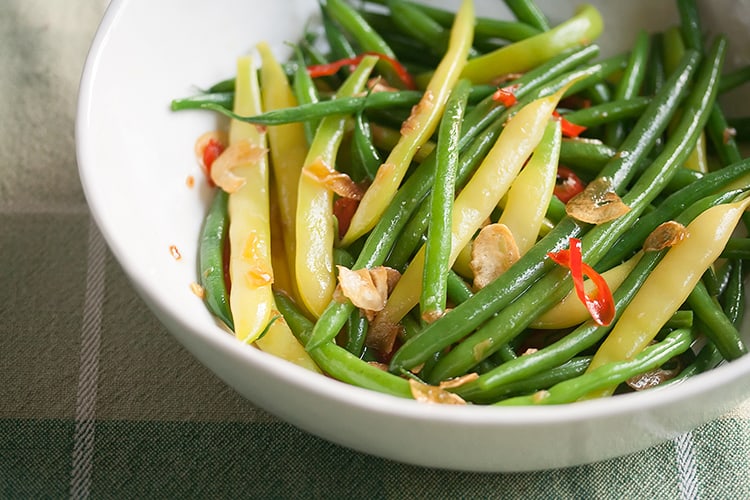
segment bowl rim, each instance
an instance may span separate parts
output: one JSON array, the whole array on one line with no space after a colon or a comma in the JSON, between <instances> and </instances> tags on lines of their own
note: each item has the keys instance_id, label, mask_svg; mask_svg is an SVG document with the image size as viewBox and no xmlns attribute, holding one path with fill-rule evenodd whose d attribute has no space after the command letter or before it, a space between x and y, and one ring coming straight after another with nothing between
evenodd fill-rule
<instances>
[{"instance_id":1,"label":"bowl rim","mask_svg":"<svg viewBox=\"0 0 750 500\"><path fill-rule=\"evenodd\" d=\"M574 422L654 409L670 405L678 401L699 397L740 378L750 376L750 355L665 388L658 388L638 393L624 394L611 398L548 406L496 407L481 405L430 405L353 386L309 371L242 343L229 335L218 335L213 331L203 331L186 322L184 317L175 313L164 298L150 291L147 276L128 256L113 228L109 227L101 213L107 201L98 196L96 186L92 184L88 172L96 166L96 158L89 145L91 132L87 117L92 104L92 90L97 85L96 70L114 24L131 0L112 0L106 10L90 47L81 76L76 110L75 137L79 176L92 217L113 255L139 293L157 309L170 317L186 334L198 336L224 353L238 356L287 383L301 387L321 398L356 406L377 413L400 416L415 420L475 424L479 425L544 424Z\"/></svg>"}]
</instances>

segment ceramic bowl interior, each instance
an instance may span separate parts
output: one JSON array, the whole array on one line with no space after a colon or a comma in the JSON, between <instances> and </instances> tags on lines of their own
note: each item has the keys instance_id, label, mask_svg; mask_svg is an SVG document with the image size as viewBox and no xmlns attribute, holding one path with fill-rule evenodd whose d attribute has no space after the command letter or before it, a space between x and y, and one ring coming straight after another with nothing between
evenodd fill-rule
<instances>
[{"instance_id":1,"label":"ceramic bowl interior","mask_svg":"<svg viewBox=\"0 0 750 500\"><path fill-rule=\"evenodd\" d=\"M212 193L201 183L190 189L186 184L187 177L202 178L192 152L195 137L222 124L214 114L198 111L170 112L170 99L185 96L233 74L236 56L252 52L256 41L268 41L281 59L291 52L285 42L297 40L308 21L317 19L317 1L215 0L208 5L204 0L113 0L92 45L81 82L76 135L81 179L91 211L111 250L146 303L180 342L211 370L251 401L304 430L357 450L409 463L464 470L504 471L542 469L586 463L635 451L682 433L729 410L750 395L750 356L668 389L556 407L530 408L452 407L425 405L363 390L306 371L238 342L219 327L189 287L196 279L197 236ZM606 54L631 44L637 29L657 30L676 23L677 17L673 2L600 2L607 29L601 41ZM574 1L538 1L554 23L572 15ZM478 12L510 17L496 0L476 0ZM708 29L713 30L720 11L720 2L703 2ZM730 64L741 64L743 56L735 47ZM176 260L169 249L176 246L182 259ZM735 95L735 102L749 102L741 95ZM455 9L458 1L441 3ZM740 22L738 33L746 32Z\"/></svg>"}]
</instances>

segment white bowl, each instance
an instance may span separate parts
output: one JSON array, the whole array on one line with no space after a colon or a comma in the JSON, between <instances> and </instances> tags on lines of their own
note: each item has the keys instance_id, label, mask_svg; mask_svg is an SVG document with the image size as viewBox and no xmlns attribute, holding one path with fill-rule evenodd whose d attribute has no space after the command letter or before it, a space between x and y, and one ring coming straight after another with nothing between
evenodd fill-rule
<instances>
[{"instance_id":1,"label":"white bowl","mask_svg":"<svg viewBox=\"0 0 750 500\"><path fill-rule=\"evenodd\" d=\"M282 58L290 52L283 42L297 39L308 19L318 11L315 0L217 0L208 4L202 0L114 0L108 9L91 48L81 82L76 134L81 179L91 210L109 246L145 302L183 345L224 381L258 405L298 427L332 441L371 454L425 466L481 471L516 471L561 467L596 461L636 451L678 435L722 414L750 396L750 356L669 388L555 407L511 408L434 406L366 391L309 372L240 343L220 329L188 285L196 280L196 253L198 234L210 194L205 188L185 186L188 174L201 178L191 150L196 136L215 127L217 118L209 112L170 112L169 101L232 75L237 55L251 51L256 41L267 40ZM673 2L649 2L650 16L639 15L645 2L602 2L606 27L604 43L607 52L632 41L636 23L647 20L649 29L663 28L677 22ZM555 21L573 13L571 2L539 2ZM496 0L476 1L480 13L502 4ZM176 260L169 252L174 244L183 258Z\"/></svg>"}]
</instances>

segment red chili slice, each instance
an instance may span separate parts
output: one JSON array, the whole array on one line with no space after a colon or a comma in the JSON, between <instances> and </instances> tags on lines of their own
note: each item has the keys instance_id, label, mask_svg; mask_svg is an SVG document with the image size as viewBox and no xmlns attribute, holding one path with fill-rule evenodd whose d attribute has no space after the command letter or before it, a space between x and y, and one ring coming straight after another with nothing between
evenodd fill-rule
<instances>
[{"instance_id":1,"label":"red chili slice","mask_svg":"<svg viewBox=\"0 0 750 500\"><path fill-rule=\"evenodd\" d=\"M209 186L215 186L211 178L211 167L214 162L221 154L225 148L223 144L214 138L209 139L202 152L202 161L205 175L207 179Z\"/></svg>"},{"instance_id":2,"label":"red chili slice","mask_svg":"<svg viewBox=\"0 0 750 500\"><path fill-rule=\"evenodd\" d=\"M346 66L351 66L359 64L365 56L375 56L389 63L394 69L398 77L408 89L416 89L413 77L408 71L400 62L393 58L384 54L372 52L366 52L355 57L342 59L329 63L317 65L312 65L307 67L308 74L313 78L317 78L326 76L330 76L336 73L342 68Z\"/></svg>"},{"instance_id":3,"label":"red chili slice","mask_svg":"<svg viewBox=\"0 0 750 500\"><path fill-rule=\"evenodd\" d=\"M555 110L552 115L557 118L561 121L561 131L564 136L572 138L576 138L587 129L586 127L579 125L573 123L567 120L564 116L560 114Z\"/></svg>"},{"instance_id":4,"label":"red chili slice","mask_svg":"<svg viewBox=\"0 0 750 500\"><path fill-rule=\"evenodd\" d=\"M554 189L554 195L564 203L566 203L572 198L584 190L585 184L571 169L563 165L559 165L557 171L556 185Z\"/></svg>"},{"instance_id":5,"label":"red chili slice","mask_svg":"<svg viewBox=\"0 0 750 500\"><path fill-rule=\"evenodd\" d=\"M503 87L496 90L492 97L493 100L502 104L507 108L513 106L517 101L516 97L515 92L519 85L510 85L512 86Z\"/></svg>"},{"instance_id":6,"label":"red chili slice","mask_svg":"<svg viewBox=\"0 0 750 500\"><path fill-rule=\"evenodd\" d=\"M338 227L339 237L343 238L347 231L351 222L353 216L358 206L359 201L351 198L339 197L334 203L333 212L338 221Z\"/></svg>"},{"instance_id":7,"label":"red chili slice","mask_svg":"<svg viewBox=\"0 0 750 500\"><path fill-rule=\"evenodd\" d=\"M569 244L570 249L547 253L549 257L559 265L570 269L576 293L591 315L595 322L601 326L608 326L615 318L615 306L613 296L605 279L590 266L582 261L581 244L580 239L570 237ZM586 294L583 280L584 276L590 277L596 288L594 293L590 295Z\"/></svg>"}]
</instances>

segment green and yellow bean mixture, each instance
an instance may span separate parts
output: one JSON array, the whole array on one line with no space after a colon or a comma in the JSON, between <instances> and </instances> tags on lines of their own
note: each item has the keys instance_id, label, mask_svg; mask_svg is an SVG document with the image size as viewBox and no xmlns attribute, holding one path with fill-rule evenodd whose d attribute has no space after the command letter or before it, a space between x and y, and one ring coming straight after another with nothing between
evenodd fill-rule
<instances>
[{"instance_id":1,"label":"green and yellow bean mixture","mask_svg":"<svg viewBox=\"0 0 750 500\"><path fill-rule=\"evenodd\" d=\"M676 0L681 22L661 33L635 32L630 50L603 58L596 43L607 22L593 5L582 5L565 21L555 24L530 0L505 1L515 20L477 16L472 0L457 0L455 13L412 0L320 0L320 19L299 37L289 61L279 61L267 43L257 44L257 54L238 57L236 74L198 95L173 100L172 110L204 109L227 116L226 130L208 131L196 142L196 155L215 193L200 236L198 294L220 323L242 341L316 372L360 387L429 403L519 405L559 404L670 385L747 354L740 332L745 306L745 257L750 258L750 241L746 235L750 163L739 150L741 117L726 118L716 98L750 79L748 68L723 69L728 40L703 34L694 0Z\"/></svg>"}]
</instances>

